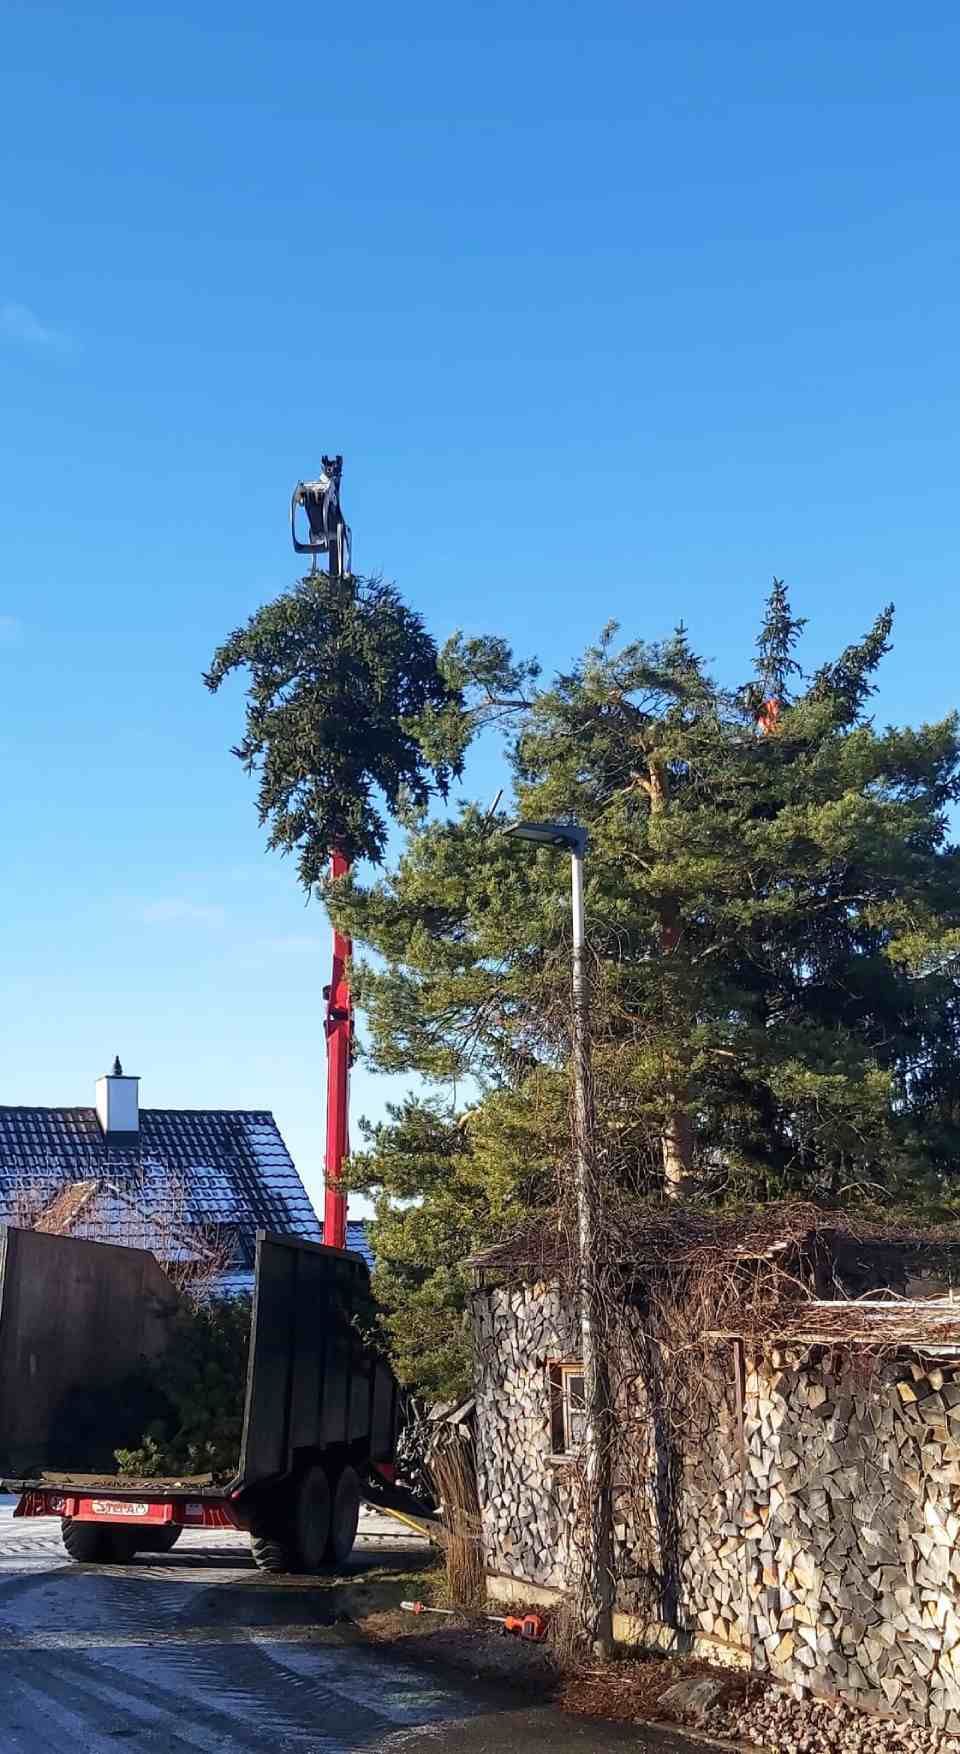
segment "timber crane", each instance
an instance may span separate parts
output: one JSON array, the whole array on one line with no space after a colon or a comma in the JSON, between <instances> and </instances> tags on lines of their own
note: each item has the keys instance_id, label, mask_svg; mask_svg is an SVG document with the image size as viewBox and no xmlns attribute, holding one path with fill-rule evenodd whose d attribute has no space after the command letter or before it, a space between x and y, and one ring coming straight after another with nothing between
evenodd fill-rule
<instances>
[{"instance_id":1,"label":"timber crane","mask_svg":"<svg viewBox=\"0 0 960 1754\"><path fill-rule=\"evenodd\" d=\"M331 984L324 987L327 1066L324 1220L324 1244L341 1249L346 1247L347 1199L342 1180L343 1166L349 1150L349 1082L353 1032L353 1005L347 970L352 948L350 939L334 926ZM339 504L343 456L323 457L321 473L315 481L297 483L291 499L291 536L295 552L313 555L312 574L319 572L318 556L327 554L331 580L350 576L350 531ZM347 875L351 865L341 849L334 847L331 856L331 877L337 879ZM305 512L309 531L306 541L298 537L297 510Z\"/></svg>"}]
</instances>

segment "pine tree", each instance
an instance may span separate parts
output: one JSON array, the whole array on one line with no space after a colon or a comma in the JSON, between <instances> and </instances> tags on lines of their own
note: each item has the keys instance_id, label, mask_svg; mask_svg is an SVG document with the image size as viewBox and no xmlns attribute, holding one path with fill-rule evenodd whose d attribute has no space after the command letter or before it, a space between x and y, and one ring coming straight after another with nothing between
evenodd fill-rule
<instances>
[{"instance_id":1,"label":"pine tree","mask_svg":"<svg viewBox=\"0 0 960 1754\"><path fill-rule=\"evenodd\" d=\"M960 865L945 826L960 774L957 720L911 730L877 729L864 712L893 626L887 610L864 637L804 683L794 652L802 629L778 580L766 608L754 679L738 689L720 687L682 629L662 644L616 643L614 629L570 671L520 700L488 676L483 703L508 701L509 757L517 809L532 818L577 818L589 827L587 896L600 1138L610 1184L640 1193L699 1190L713 1198L764 1198L797 1192L835 1201L857 1187L916 1202L947 1192L960 1144L960 1060L957 1050ZM385 1285L398 1337L414 1312L440 1335L465 1287L456 1263L476 1244L555 1198L554 1174L567 1145L568 874L556 854L519 852L480 808L466 803L453 819L424 821L410 832L397 866L369 886L351 885L333 903L356 937L378 953L362 977L371 1064L472 1092L460 1110L412 1100L376 1133L352 1175L378 1199ZM778 717L758 725L757 703L777 699ZM467 712L477 703L469 675L459 670ZM435 1387L444 1355L441 1346L429 1370ZM435 1170L418 1182L416 1163L429 1161Z\"/></svg>"},{"instance_id":2,"label":"pine tree","mask_svg":"<svg viewBox=\"0 0 960 1754\"><path fill-rule=\"evenodd\" d=\"M757 644L756 676L761 695L777 701L781 707L789 702L791 679L802 676L802 668L792 655L806 625L806 618L795 618L792 614L784 581L774 578Z\"/></svg>"},{"instance_id":3,"label":"pine tree","mask_svg":"<svg viewBox=\"0 0 960 1754\"><path fill-rule=\"evenodd\" d=\"M238 666L250 669L246 735L237 752L260 776L259 810L274 845L299 851L302 882L323 896L366 957L360 970L366 1055L374 1068L413 1075L425 1086L371 1131L349 1174L377 1203L378 1286L405 1376L431 1393L456 1387L467 1365L459 1316L467 1290L463 1262L473 1249L556 1202L569 1141L569 878L565 860L503 838L507 815L576 819L588 827L587 894L599 1144L611 1191L653 1198L692 1191L716 1201L799 1193L837 1202L867 1190L886 1201L952 1202L960 1153L960 856L948 838L948 814L960 791L960 742L956 717L917 729L877 728L867 711L892 632L892 610L883 611L865 636L805 678L798 655L804 626L776 580L763 615L752 674L739 687L719 684L682 626L664 642L618 641L617 628L549 684L498 637L453 640L439 656L422 624L389 587L307 579L222 646L207 681L215 688ZM509 810L463 800L452 814L435 813L475 733L502 733ZM387 870L330 884L324 870L332 845L380 861L390 816L404 827L402 850Z\"/></svg>"}]
</instances>

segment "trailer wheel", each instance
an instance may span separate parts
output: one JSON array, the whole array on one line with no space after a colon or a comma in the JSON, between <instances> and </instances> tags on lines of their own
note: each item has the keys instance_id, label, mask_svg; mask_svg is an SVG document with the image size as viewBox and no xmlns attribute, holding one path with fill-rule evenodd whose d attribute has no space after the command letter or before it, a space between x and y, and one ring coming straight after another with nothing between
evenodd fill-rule
<instances>
[{"instance_id":1,"label":"trailer wheel","mask_svg":"<svg viewBox=\"0 0 960 1754\"><path fill-rule=\"evenodd\" d=\"M78 1522L66 1517L61 1519L61 1536L66 1552L75 1563L82 1564L107 1562L109 1547L109 1532L100 1525Z\"/></svg>"},{"instance_id":2,"label":"trailer wheel","mask_svg":"<svg viewBox=\"0 0 960 1754\"><path fill-rule=\"evenodd\" d=\"M258 1569L271 1573L291 1573L297 1569L295 1536L292 1511L288 1487L278 1487L260 1496L250 1515L250 1544L252 1557Z\"/></svg>"},{"instance_id":3,"label":"trailer wheel","mask_svg":"<svg viewBox=\"0 0 960 1754\"><path fill-rule=\"evenodd\" d=\"M175 1546L182 1532L182 1527L174 1523L153 1529L145 1529L137 1541L138 1551L145 1553L167 1553Z\"/></svg>"},{"instance_id":4,"label":"trailer wheel","mask_svg":"<svg viewBox=\"0 0 960 1754\"><path fill-rule=\"evenodd\" d=\"M296 1569L292 1549L288 1543L266 1534L258 1534L251 1529L250 1544L252 1557L257 1568L269 1573L289 1573Z\"/></svg>"},{"instance_id":5,"label":"trailer wheel","mask_svg":"<svg viewBox=\"0 0 960 1754\"><path fill-rule=\"evenodd\" d=\"M309 1468L301 1478L297 1492L295 1519L296 1551L300 1569L306 1572L316 1572L322 1568L327 1557L331 1534L332 1498L329 1479L325 1468L318 1464Z\"/></svg>"},{"instance_id":6,"label":"trailer wheel","mask_svg":"<svg viewBox=\"0 0 960 1754\"><path fill-rule=\"evenodd\" d=\"M135 1537L126 1529L118 1530L107 1526L81 1522L68 1517L61 1519L61 1533L64 1546L70 1558L77 1564L127 1564L133 1559L135 1551Z\"/></svg>"},{"instance_id":7,"label":"trailer wheel","mask_svg":"<svg viewBox=\"0 0 960 1754\"><path fill-rule=\"evenodd\" d=\"M361 1486L359 1476L352 1466L347 1465L342 1469L337 1480L333 1498L330 1533L327 1552L328 1559L337 1566L344 1566L350 1558L356 1538L361 1500Z\"/></svg>"},{"instance_id":8,"label":"trailer wheel","mask_svg":"<svg viewBox=\"0 0 960 1754\"><path fill-rule=\"evenodd\" d=\"M137 1535L134 1531L123 1528L115 1528L111 1531L110 1544L111 1550L106 1563L116 1565L126 1565L131 1563L135 1557L139 1544Z\"/></svg>"}]
</instances>

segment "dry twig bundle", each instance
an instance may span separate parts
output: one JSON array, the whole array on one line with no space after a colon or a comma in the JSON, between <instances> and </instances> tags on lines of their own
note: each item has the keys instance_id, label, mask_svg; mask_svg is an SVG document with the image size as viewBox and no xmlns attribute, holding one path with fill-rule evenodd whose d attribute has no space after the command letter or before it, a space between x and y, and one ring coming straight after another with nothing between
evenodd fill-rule
<instances>
[{"instance_id":1,"label":"dry twig bundle","mask_svg":"<svg viewBox=\"0 0 960 1754\"><path fill-rule=\"evenodd\" d=\"M455 1437L436 1450L430 1461L429 1467L442 1517L442 1540L445 1551L449 1598L455 1606L467 1608L478 1606L484 1599L484 1574L481 1539L481 1521L473 1442Z\"/></svg>"}]
</instances>

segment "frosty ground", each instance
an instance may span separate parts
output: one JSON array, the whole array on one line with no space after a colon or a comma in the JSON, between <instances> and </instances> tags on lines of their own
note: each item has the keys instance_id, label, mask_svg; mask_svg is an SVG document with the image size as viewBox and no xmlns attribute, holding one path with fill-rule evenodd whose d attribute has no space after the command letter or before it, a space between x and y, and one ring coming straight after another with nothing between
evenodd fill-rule
<instances>
[{"instance_id":1,"label":"frosty ground","mask_svg":"<svg viewBox=\"0 0 960 1754\"><path fill-rule=\"evenodd\" d=\"M405 1574L424 1559L410 1538L393 1536L388 1519L366 1516L349 1576L342 1581L268 1578L254 1570L242 1535L186 1533L173 1553L118 1570L74 1567L63 1554L56 1520L12 1521L13 1500L0 1501L0 1754L115 1754L118 1747L151 1754L206 1754L271 1750L275 1754L383 1754L443 1749L443 1754L525 1754L549 1742L552 1754L597 1754L628 1748L679 1754L692 1746L682 1737L565 1716L552 1705L465 1676L413 1664L383 1646L370 1647L340 1615L361 1613L390 1592L390 1573Z\"/></svg>"}]
</instances>

